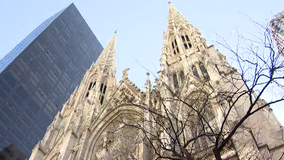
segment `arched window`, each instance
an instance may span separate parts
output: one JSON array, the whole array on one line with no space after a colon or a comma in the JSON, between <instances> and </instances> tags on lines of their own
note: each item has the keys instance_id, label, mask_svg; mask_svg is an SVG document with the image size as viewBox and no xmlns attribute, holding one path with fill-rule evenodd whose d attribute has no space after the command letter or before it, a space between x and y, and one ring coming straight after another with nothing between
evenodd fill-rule
<instances>
[{"instance_id":1,"label":"arched window","mask_svg":"<svg viewBox=\"0 0 284 160\"><path fill-rule=\"evenodd\" d=\"M208 136L204 136L206 135L213 134L210 129L209 124L211 127L211 121L212 117L209 116L214 116L214 115L213 111L210 106L208 98L209 95L205 92L203 92L198 90L194 92L192 92L188 95L187 102L194 110L189 109L188 111L188 105L185 105L186 110L182 110L182 114L188 116L188 112L191 118L191 123L190 121L189 126L191 130L191 138L196 140L193 141L193 146L196 152L200 151L204 149L207 149L210 143ZM193 111L195 110L199 112L197 112Z\"/></svg>"},{"instance_id":2,"label":"arched window","mask_svg":"<svg viewBox=\"0 0 284 160\"><path fill-rule=\"evenodd\" d=\"M173 52L175 55L180 52L179 51L179 50L176 39L172 42L172 46Z\"/></svg>"},{"instance_id":3,"label":"arched window","mask_svg":"<svg viewBox=\"0 0 284 160\"><path fill-rule=\"evenodd\" d=\"M177 75L175 73L173 76L173 80L174 86L177 90L179 86L178 85Z\"/></svg>"},{"instance_id":4,"label":"arched window","mask_svg":"<svg viewBox=\"0 0 284 160\"><path fill-rule=\"evenodd\" d=\"M205 122L202 122L202 120L198 118L196 119L198 119L195 123L197 124L192 124L192 130L193 128L192 133L193 131L192 136L193 138L197 138L196 139L194 142L194 147L196 152L198 152L204 149L207 149L209 145L209 143L208 145L209 140L207 136L201 136L204 135L206 132L207 134L207 125L206 127Z\"/></svg>"},{"instance_id":5,"label":"arched window","mask_svg":"<svg viewBox=\"0 0 284 160\"><path fill-rule=\"evenodd\" d=\"M183 44L186 50L187 49L192 47L192 46L189 39L188 35L184 34L186 35L182 35L181 38L183 42Z\"/></svg>"},{"instance_id":6,"label":"arched window","mask_svg":"<svg viewBox=\"0 0 284 160\"><path fill-rule=\"evenodd\" d=\"M103 91L103 94L105 94L107 87L105 84Z\"/></svg>"},{"instance_id":7,"label":"arched window","mask_svg":"<svg viewBox=\"0 0 284 160\"><path fill-rule=\"evenodd\" d=\"M88 88L89 91L92 87L93 85L93 82L91 82Z\"/></svg>"},{"instance_id":8,"label":"arched window","mask_svg":"<svg viewBox=\"0 0 284 160\"><path fill-rule=\"evenodd\" d=\"M156 110L157 108L157 100L155 98L153 104L155 106L153 106Z\"/></svg>"},{"instance_id":9,"label":"arched window","mask_svg":"<svg viewBox=\"0 0 284 160\"><path fill-rule=\"evenodd\" d=\"M194 64L192 67L192 71L194 76L200 78L196 67Z\"/></svg>"},{"instance_id":10,"label":"arched window","mask_svg":"<svg viewBox=\"0 0 284 160\"><path fill-rule=\"evenodd\" d=\"M187 44L184 36L183 35L181 36L185 49L188 49L188 45Z\"/></svg>"},{"instance_id":11,"label":"arched window","mask_svg":"<svg viewBox=\"0 0 284 160\"><path fill-rule=\"evenodd\" d=\"M100 90L101 93L103 90L104 85L105 84L101 83Z\"/></svg>"},{"instance_id":12,"label":"arched window","mask_svg":"<svg viewBox=\"0 0 284 160\"><path fill-rule=\"evenodd\" d=\"M204 64L201 62L199 62L199 66L203 76L205 80L210 80L209 74L208 73L205 67L204 68Z\"/></svg>"},{"instance_id":13,"label":"arched window","mask_svg":"<svg viewBox=\"0 0 284 160\"><path fill-rule=\"evenodd\" d=\"M103 104L104 96L102 94L100 101L101 106Z\"/></svg>"},{"instance_id":14,"label":"arched window","mask_svg":"<svg viewBox=\"0 0 284 160\"><path fill-rule=\"evenodd\" d=\"M90 89L91 91L92 87L93 89L96 84L96 82L91 82L89 85L86 95L87 98L89 95Z\"/></svg>"},{"instance_id":15,"label":"arched window","mask_svg":"<svg viewBox=\"0 0 284 160\"><path fill-rule=\"evenodd\" d=\"M183 70L182 72L181 70L180 75L181 83L183 83L185 78Z\"/></svg>"},{"instance_id":16,"label":"arched window","mask_svg":"<svg viewBox=\"0 0 284 160\"><path fill-rule=\"evenodd\" d=\"M99 98L101 106L103 104L106 91L107 87L104 83L101 83L100 90L100 94Z\"/></svg>"},{"instance_id":17,"label":"arched window","mask_svg":"<svg viewBox=\"0 0 284 160\"><path fill-rule=\"evenodd\" d=\"M190 49L192 47L192 43L191 45L188 35L185 35L187 43Z\"/></svg>"},{"instance_id":18,"label":"arched window","mask_svg":"<svg viewBox=\"0 0 284 160\"><path fill-rule=\"evenodd\" d=\"M194 142L193 147L194 145L195 151L196 152L200 151L200 147L199 138L197 138L199 135L198 132L198 125L200 124L192 124L191 127L192 137L196 138Z\"/></svg>"}]
</instances>

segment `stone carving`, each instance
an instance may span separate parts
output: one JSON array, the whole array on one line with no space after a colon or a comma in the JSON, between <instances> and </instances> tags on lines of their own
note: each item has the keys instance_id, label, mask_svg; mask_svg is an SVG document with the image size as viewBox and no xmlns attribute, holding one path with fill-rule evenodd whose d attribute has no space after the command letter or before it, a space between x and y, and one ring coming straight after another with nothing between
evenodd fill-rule
<instances>
[{"instance_id":1,"label":"stone carving","mask_svg":"<svg viewBox=\"0 0 284 160\"><path fill-rule=\"evenodd\" d=\"M127 72L131 69L127 68L124 70L123 71L123 80L128 79L128 75Z\"/></svg>"}]
</instances>

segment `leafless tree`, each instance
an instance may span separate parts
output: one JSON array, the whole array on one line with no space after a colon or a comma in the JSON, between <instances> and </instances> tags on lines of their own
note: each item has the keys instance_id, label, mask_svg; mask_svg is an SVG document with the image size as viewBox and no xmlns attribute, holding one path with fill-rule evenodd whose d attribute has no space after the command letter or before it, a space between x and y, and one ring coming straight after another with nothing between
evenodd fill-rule
<instances>
[{"instance_id":1,"label":"leafless tree","mask_svg":"<svg viewBox=\"0 0 284 160\"><path fill-rule=\"evenodd\" d=\"M235 105L243 101L247 103L242 113L233 123L228 133L222 141L219 141L221 134L216 137L215 146L213 150L215 155L216 159L221 159L220 154L222 150L235 134L238 129L253 115L259 111L269 107L271 105L283 101L283 64L283 56L282 58L274 45L273 35L277 32L270 30L269 26L264 26L252 20L251 20L256 26L263 33L262 37L254 35L254 39L249 39L239 34L239 39L238 44L235 50L231 48L225 40L221 38L223 41L218 43L233 53L237 66L239 72L236 75L232 74L226 77L226 73L219 73L225 75L221 77L227 80L227 82L232 84L233 88L230 92L222 92L220 99L226 102L226 110L220 130L222 132L226 123L228 123L228 118L230 115L233 108L237 106ZM277 91L279 95L273 99L267 102L263 101L261 97L270 92L272 88ZM242 43L247 45L244 48ZM237 84L239 80L241 83Z\"/></svg>"},{"instance_id":2,"label":"leafless tree","mask_svg":"<svg viewBox=\"0 0 284 160\"><path fill-rule=\"evenodd\" d=\"M271 110L270 105L278 103L284 100L284 96L283 59L275 48L273 36L276 31L271 31L268 26L264 26L254 21L251 21L263 32L262 37L256 36L252 40L239 34L239 42L236 49L231 48L229 44L221 37L222 42L217 42L233 54L238 70L232 67L225 61L221 61L217 62L213 60L208 62L219 75L220 79L214 82L206 78L199 81L194 81L188 76L184 79L183 90L171 87L164 82L158 80L156 85L151 92L149 104L142 105L145 111L144 118L139 120L135 119L130 123L121 116L121 122L126 126L130 126L140 130L145 135L145 143L152 151L155 159L184 159L188 160L203 159L210 159L214 157L218 160L225 159L233 159L239 157L241 153L243 158L249 158L253 159L260 158L260 154L250 149L250 141L257 141L251 127L253 127L249 121L251 117L261 111L267 110ZM277 90L278 96L268 101L265 101L261 98L272 89ZM235 146L243 147L245 151L239 151ZM189 92L183 91L188 90L190 85L195 87ZM246 44L246 47L241 46L242 43Z\"/></svg>"}]
</instances>

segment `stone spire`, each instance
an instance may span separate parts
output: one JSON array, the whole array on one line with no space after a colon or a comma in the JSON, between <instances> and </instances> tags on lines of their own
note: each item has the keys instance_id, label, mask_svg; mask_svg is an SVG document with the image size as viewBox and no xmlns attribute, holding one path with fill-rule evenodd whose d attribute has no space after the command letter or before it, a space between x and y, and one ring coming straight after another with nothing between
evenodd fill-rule
<instances>
[{"instance_id":1,"label":"stone spire","mask_svg":"<svg viewBox=\"0 0 284 160\"><path fill-rule=\"evenodd\" d=\"M206 40L202 37L201 38L201 34L197 28L196 28L186 20L180 12L178 12L176 8L170 3L169 4L169 9L168 22L167 31L164 31L164 42L163 46L162 51L163 52L160 60L161 66L161 71L165 71L167 67L167 64L170 65L178 61L182 60L184 65L185 64L186 64L185 56L189 56L191 53L203 51L207 48Z\"/></svg>"},{"instance_id":2,"label":"stone spire","mask_svg":"<svg viewBox=\"0 0 284 160\"><path fill-rule=\"evenodd\" d=\"M115 76L116 69L115 68L116 52L115 47L116 39L116 35L117 31L115 31L113 36L104 49L96 62L92 65L92 69L93 69L104 72L102 73L104 74L108 74L114 76Z\"/></svg>"},{"instance_id":3,"label":"stone spire","mask_svg":"<svg viewBox=\"0 0 284 160\"><path fill-rule=\"evenodd\" d=\"M85 74L83 79L82 80L77 92L78 94L75 99L74 107L78 107L78 103L79 104L83 102L87 99L89 99L93 104L98 98L99 94L95 94L100 90L100 86L103 85L105 86L108 81L109 83L107 84L112 84L107 86L107 87L111 87L116 84L116 79L115 75L116 71L115 65L116 55L115 45L116 41L116 30L115 32L111 39L100 55L96 62L92 64Z\"/></svg>"},{"instance_id":4,"label":"stone spire","mask_svg":"<svg viewBox=\"0 0 284 160\"><path fill-rule=\"evenodd\" d=\"M188 24L189 24L187 20L183 17L181 13L177 11L177 9L173 6L171 2L169 2L169 9L168 24L168 31L171 30L173 31L179 28L181 28L181 25Z\"/></svg>"}]
</instances>

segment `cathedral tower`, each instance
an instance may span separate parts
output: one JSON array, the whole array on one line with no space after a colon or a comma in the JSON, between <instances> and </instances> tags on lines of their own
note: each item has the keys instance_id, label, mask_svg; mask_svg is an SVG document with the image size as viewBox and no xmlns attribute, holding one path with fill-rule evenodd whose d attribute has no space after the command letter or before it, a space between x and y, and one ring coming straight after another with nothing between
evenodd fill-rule
<instances>
[{"instance_id":1,"label":"cathedral tower","mask_svg":"<svg viewBox=\"0 0 284 160\"><path fill-rule=\"evenodd\" d=\"M221 128L222 121L224 120L224 111L222 109L224 102L218 102L218 94L223 93L237 93L237 90L246 91L247 89L238 74L236 69L229 65L225 56L218 51L213 45L208 46L205 39L201 35L198 29L189 23L174 7L170 2L169 5L168 27L164 34L164 42L162 50L162 55L160 61L161 69L159 72L159 78L156 82L156 88L161 95L162 99L170 99L170 102L165 102L169 110L176 114L179 119L184 119L188 118L188 108L183 107L186 101L187 107L191 104L200 106L194 109L204 110L203 117L213 119L208 121L213 130L217 130ZM227 157L237 157L240 159L269 159L267 158L276 159L280 157L283 150L281 147L284 143L283 134L283 128L273 113L271 108L268 106L247 119L243 126L248 128L241 130L242 134L237 133L232 139L233 146L227 154L224 153L223 158ZM241 96L239 100L235 103L230 114L227 118L229 123L225 124L228 128L233 127L234 123L244 116L250 105L248 101L249 96ZM192 146L193 151L195 155L210 149L211 141L209 137L198 138ZM188 131L184 131L185 138L189 139L200 134L202 125L202 121L197 122L198 116L194 123L194 128L188 128ZM261 99L257 103L262 104L267 102ZM183 102L172 102L177 99ZM268 148L262 147L267 144ZM279 147L277 150L272 149Z\"/></svg>"},{"instance_id":2,"label":"cathedral tower","mask_svg":"<svg viewBox=\"0 0 284 160\"><path fill-rule=\"evenodd\" d=\"M169 6L168 27L166 32L164 32L164 42L162 50L162 55L160 60L161 68L160 72L164 75L168 75L167 79L162 79L165 81L169 80L173 82L171 86L172 86L174 90L179 90L181 88L186 76L189 77L200 78L204 80L210 80L208 73L204 66L207 65L207 53L208 47L205 39L201 35L198 29L197 29L186 20L174 7L170 2ZM169 77L173 77L172 79Z\"/></svg>"}]
</instances>

